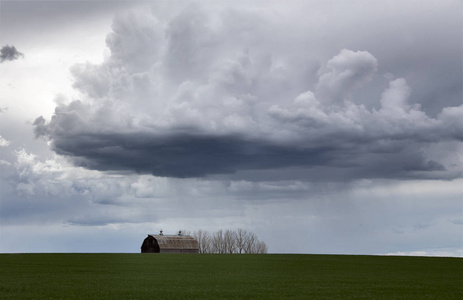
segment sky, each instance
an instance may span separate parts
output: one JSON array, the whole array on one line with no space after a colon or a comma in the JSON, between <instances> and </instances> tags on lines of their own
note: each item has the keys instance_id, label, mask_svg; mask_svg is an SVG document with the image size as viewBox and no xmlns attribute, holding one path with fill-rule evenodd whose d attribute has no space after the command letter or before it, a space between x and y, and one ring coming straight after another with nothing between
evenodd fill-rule
<instances>
[{"instance_id":1,"label":"sky","mask_svg":"<svg viewBox=\"0 0 463 300\"><path fill-rule=\"evenodd\" d=\"M0 1L0 253L45 252L139 252L143 238L162 229L166 234L186 231L246 228L267 244L270 253L359 254L392 255L463 256L463 84L462 65L463 41L462 4L461 0L387 1L354 0L306 1Z\"/></svg>"}]
</instances>

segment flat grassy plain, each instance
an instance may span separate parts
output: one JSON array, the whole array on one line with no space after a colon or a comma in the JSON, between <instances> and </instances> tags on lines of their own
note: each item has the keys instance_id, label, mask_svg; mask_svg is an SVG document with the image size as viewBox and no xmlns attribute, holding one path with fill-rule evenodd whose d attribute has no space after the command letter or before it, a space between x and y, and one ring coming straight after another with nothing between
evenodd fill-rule
<instances>
[{"instance_id":1,"label":"flat grassy plain","mask_svg":"<svg viewBox=\"0 0 463 300\"><path fill-rule=\"evenodd\" d=\"M280 254L249 255L163 254L0 254L0 299L152 299L156 298L173 299L354 299L463 299L463 258L405 257L328 255L302 255Z\"/></svg>"}]
</instances>

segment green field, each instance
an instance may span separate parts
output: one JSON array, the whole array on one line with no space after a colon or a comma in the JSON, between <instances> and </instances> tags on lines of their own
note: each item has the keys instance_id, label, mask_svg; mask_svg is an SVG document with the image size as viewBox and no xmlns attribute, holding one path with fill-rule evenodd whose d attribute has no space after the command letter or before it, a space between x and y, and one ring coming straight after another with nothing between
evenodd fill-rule
<instances>
[{"instance_id":1,"label":"green field","mask_svg":"<svg viewBox=\"0 0 463 300\"><path fill-rule=\"evenodd\" d=\"M254 255L136 254L0 254L0 299L152 299L156 298L177 299L301 299L321 298L388 299L463 299L463 258L401 257L321 255L282 255L276 254Z\"/></svg>"}]
</instances>

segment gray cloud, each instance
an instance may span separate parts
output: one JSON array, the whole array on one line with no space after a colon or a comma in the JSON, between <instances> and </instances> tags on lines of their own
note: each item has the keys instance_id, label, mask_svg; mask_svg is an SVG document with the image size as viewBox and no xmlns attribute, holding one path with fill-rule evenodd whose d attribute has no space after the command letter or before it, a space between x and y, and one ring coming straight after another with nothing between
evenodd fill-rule
<instances>
[{"instance_id":1,"label":"gray cloud","mask_svg":"<svg viewBox=\"0 0 463 300\"><path fill-rule=\"evenodd\" d=\"M248 141L238 136L217 136L181 134L164 137L142 134L115 134L103 135L98 134L75 138L75 143L69 143L69 140L54 140L54 150L59 154L72 156L74 163L87 168L101 170L109 170L134 171L140 173L150 173L157 176L176 177L198 177L215 174L234 173L238 170L260 170L298 166L303 167L329 163L329 150L318 147L314 149L273 144L263 141Z\"/></svg>"},{"instance_id":2,"label":"gray cloud","mask_svg":"<svg viewBox=\"0 0 463 300\"><path fill-rule=\"evenodd\" d=\"M360 87L369 81L371 81L377 69L378 65L376 58L371 54L365 51L361 51L355 52L343 49L340 53L327 62L328 71L321 76L317 85L317 92L321 98L327 104L334 101L337 102L342 101L356 89Z\"/></svg>"},{"instance_id":3,"label":"gray cloud","mask_svg":"<svg viewBox=\"0 0 463 300\"><path fill-rule=\"evenodd\" d=\"M279 169L289 170L289 174L281 173L276 179L299 179L305 177L309 180L331 180L342 181L363 178L452 178L461 174L457 172L448 172L442 164L426 158L423 154L419 153L420 141L409 142L411 137L390 137L382 139L370 138L362 138L352 135L343 137L341 132L335 132L331 134L332 141L327 141L325 137L318 139L313 146L305 140L298 140L289 144L283 144L262 140L250 140L241 135L223 135L219 136L181 133L163 136L147 133L78 133L69 133L62 136L54 135L53 148L56 153L71 157L74 164L91 169L106 171L131 171L169 177L199 177L216 174L231 174L240 171L253 171ZM50 129L50 125L37 125L37 132L43 132ZM69 127L81 125L70 122ZM265 178L265 175L255 175L259 178Z\"/></svg>"},{"instance_id":4,"label":"gray cloud","mask_svg":"<svg viewBox=\"0 0 463 300\"><path fill-rule=\"evenodd\" d=\"M50 122L40 117L34 122L36 135L48 137L55 153L66 156L77 165L96 170L145 173L169 177L200 177L227 174L236 178L253 175L255 181L261 178L341 181L363 178L430 178L451 179L461 176L461 165L452 152L436 152L434 145L463 141L463 106L443 106L440 113L432 117L410 101L414 91L405 78L377 74L382 62L369 52L342 49L322 63L317 71L313 67L317 58L301 54L301 48L308 47L305 39L286 41L288 35L269 30L276 22L255 11L221 10L216 15L200 6L191 4L177 14L161 18L155 13L132 13L116 18L106 40L111 52L110 59L99 65L86 64L74 66L75 85L87 98L57 107ZM234 26L236 17L249 26ZM289 43L284 50L275 46L285 42ZM383 71L391 72L383 65Z\"/></svg>"},{"instance_id":5,"label":"gray cloud","mask_svg":"<svg viewBox=\"0 0 463 300\"><path fill-rule=\"evenodd\" d=\"M6 45L0 49L0 63L2 63L5 61L11 61L21 58L19 57L24 57L24 54L18 51L14 46Z\"/></svg>"},{"instance_id":6,"label":"gray cloud","mask_svg":"<svg viewBox=\"0 0 463 300\"><path fill-rule=\"evenodd\" d=\"M9 141L5 139L0 135L0 147L4 147L9 145L10 143Z\"/></svg>"}]
</instances>

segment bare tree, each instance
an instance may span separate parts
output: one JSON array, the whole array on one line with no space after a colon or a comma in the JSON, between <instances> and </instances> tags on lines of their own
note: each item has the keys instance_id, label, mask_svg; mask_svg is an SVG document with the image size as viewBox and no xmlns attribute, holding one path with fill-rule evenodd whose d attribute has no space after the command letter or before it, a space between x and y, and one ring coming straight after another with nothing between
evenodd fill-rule
<instances>
[{"instance_id":1,"label":"bare tree","mask_svg":"<svg viewBox=\"0 0 463 300\"><path fill-rule=\"evenodd\" d=\"M226 252L224 240L223 230L220 230L212 234L212 253L217 253L222 254Z\"/></svg>"},{"instance_id":2,"label":"bare tree","mask_svg":"<svg viewBox=\"0 0 463 300\"><path fill-rule=\"evenodd\" d=\"M256 246L255 246L258 240L257 236L253 233L248 233L245 237L244 246L243 250L245 254L256 253Z\"/></svg>"},{"instance_id":3,"label":"bare tree","mask_svg":"<svg viewBox=\"0 0 463 300\"><path fill-rule=\"evenodd\" d=\"M200 253L210 253L210 239L211 241L210 233L206 231L202 230L198 230L193 233L193 237L197 240L199 245L199 249Z\"/></svg>"},{"instance_id":4,"label":"bare tree","mask_svg":"<svg viewBox=\"0 0 463 300\"><path fill-rule=\"evenodd\" d=\"M255 253L259 254L263 254L267 253L268 249L266 244L262 241L258 241L258 243L256 245L256 249Z\"/></svg>"},{"instance_id":5,"label":"bare tree","mask_svg":"<svg viewBox=\"0 0 463 300\"><path fill-rule=\"evenodd\" d=\"M246 230L240 228L236 230L235 239L236 237L236 243L237 253L242 254L243 252L245 242L245 238L247 234L248 234Z\"/></svg>"},{"instance_id":6,"label":"bare tree","mask_svg":"<svg viewBox=\"0 0 463 300\"><path fill-rule=\"evenodd\" d=\"M198 242L200 253L221 253L219 254L227 253L231 254L235 253L244 254L257 253L262 254L267 253L267 246L263 241L259 241L258 236L241 228L234 231L232 230L219 230L211 234L209 232L202 230L195 231L193 235Z\"/></svg>"},{"instance_id":7,"label":"bare tree","mask_svg":"<svg viewBox=\"0 0 463 300\"><path fill-rule=\"evenodd\" d=\"M226 230L224 234L224 244L226 253L232 254L236 252L236 233L230 230Z\"/></svg>"}]
</instances>

